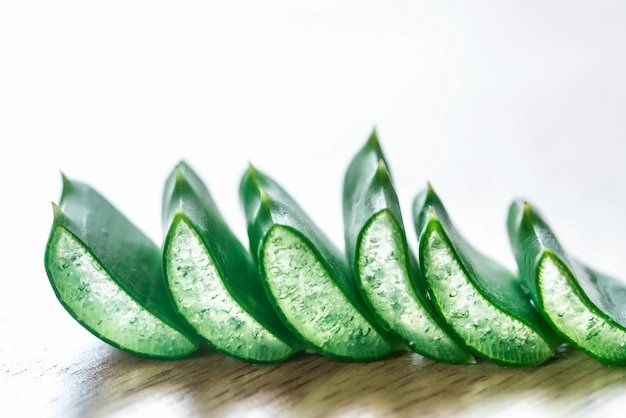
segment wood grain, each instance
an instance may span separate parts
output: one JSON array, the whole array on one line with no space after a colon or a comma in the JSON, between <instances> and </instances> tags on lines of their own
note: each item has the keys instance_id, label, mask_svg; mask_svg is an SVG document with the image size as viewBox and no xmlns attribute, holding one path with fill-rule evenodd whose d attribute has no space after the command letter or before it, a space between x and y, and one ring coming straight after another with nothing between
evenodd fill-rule
<instances>
[{"instance_id":1,"label":"wood grain","mask_svg":"<svg viewBox=\"0 0 626 418\"><path fill-rule=\"evenodd\" d=\"M133 356L112 348L88 335L74 350L60 350L58 345L46 350L2 352L5 373L0 381L0 403L11 406L11 416L107 417L112 416L206 416L229 417L263 416L332 417L346 416L451 417L485 417L506 416L561 417L624 416L626 401L626 368L609 368L573 349L567 349L545 365L533 368L511 369L484 362L473 365L453 365L435 362L411 353L401 353L391 358L371 363L341 363L313 354L302 354L284 363L273 365L254 365L245 363L206 349L186 359L171 361L152 360Z\"/></svg>"}]
</instances>

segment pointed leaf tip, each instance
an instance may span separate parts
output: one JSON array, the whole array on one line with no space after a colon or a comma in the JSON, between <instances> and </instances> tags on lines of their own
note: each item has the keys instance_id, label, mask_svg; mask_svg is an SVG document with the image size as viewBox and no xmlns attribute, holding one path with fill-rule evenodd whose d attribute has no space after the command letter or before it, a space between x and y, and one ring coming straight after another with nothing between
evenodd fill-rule
<instances>
[{"instance_id":1,"label":"pointed leaf tip","mask_svg":"<svg viewBox=\"0 0 626 418\"><path fill-rule=\"evenodd\" d=\"M266 205L270 203L272 199L271 198L271 197L262 186L258 185L260 200L261 201L261 205Z\"/></svg>"},{"instance_id":2,"label":"pointed leaf tip","mask_svg":"<svg viewBox=\"0 0 626 418\"><path fill-rule=\"evenodd\" d=\"M174 189L178 189L182 186L184 186L187 182L187 180L184 171L184 167L177 165L174 169Z\"/></svg>"},{"instance_id":3,"label":"pointed leaf tip","mask_svg":"<svg viewBox=\"0 0 626 418\"><path fill-rule=\"evenodd\" d=\"M60 201L61 205L64 199L67 195L71 194L73 187L74 187L72 181L62 172L60 172L62 181L62 188Z\"/></svg>"},{"instance_id":4,"label":"pointed leaf tip","mask_svg":"<svg viewBox=\"0 0 626 418\"><path fill-rule=\"evenodd\" d=\"M522 217L523 219L532 220L534 216L534 212L529 202L527 201L523 201L522 210Z\"/></svg>"},{"instance_id":5,"label":"pointed leaf tip","mask_svg":"<svg viewBox=\"0 0 626 418\"><path fill-rule=\"evenodd\" d=\"M373 129L367 142L366 146L379 152L380 152L381 148L380 145L376 128L373 128Z\"/></svg>"},{"instance_id":6,"label":"pointed leaf tip","mask_svg":"<svg viewBox=\"0 0 626 418\"><path fill-rule=\"evenodd\" d=\"M71 182L64 172L60 171L61 178L62 182L63 189L69 188Z\"/></svg>"},{"instance_id":7,"label":"pointed leaf tip","mask_svg":"<svg viewBox=\"0 0 626 418\"><path fill-rule=\"evenodd\" d=\"M58 205L53 202L51 202L53 213L53 222L57 222L64 216L62 211Z\"/></svg>"},{"instance_id":8,"label":"pointed leaf tip","mask_svg":"<svg viewBox=\"0 0 626 418\"><path fill-rule=\"evenodd\" d=\"M186 171L190 170L190 167L188 163L183 159L182 159L176 164L175 168L179 170L184 174Z\"/></svg>"},{"instance_id":9,"label":"pointed leaf tip","mask_svg":"<svg viewBox=\"0 0 626 418\"><path fill-rule=\"evenodd\" d=\"M246 171L246 174L250 180L253 184L260 188L260 179L258 170L257 170L251 162L248 162L248 167Z\"/></svg>"},{"instance_id":10,"label":"pointed leaf tip","mask_svg":"<svg viewBox=\"0 0 626 418\"><path fill-rule=\"evenodd\" d=\"M436 195L436 194L432 185L430 181L428 181L427 184L427 193L429 196L433 196Z\"/></svg>"},{"instance_id":11,"label":"pointed leaf tip","mask_svg":"<svg viewBox=\"0 0 626 418\"><path fill-rule=\"evenodd\" d=\"M384 179L388 181L390 181L390 177L388 169L383 159L379 159L376 170L375 177L378 179Z\"/></svg>"}]
</instances>

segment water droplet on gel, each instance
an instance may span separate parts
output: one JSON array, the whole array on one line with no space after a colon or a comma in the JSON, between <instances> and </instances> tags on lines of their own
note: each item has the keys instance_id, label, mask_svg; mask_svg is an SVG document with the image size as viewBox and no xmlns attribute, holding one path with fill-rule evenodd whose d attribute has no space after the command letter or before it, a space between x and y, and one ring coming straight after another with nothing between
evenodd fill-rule
<instances>
[{"instance_id":1,"label":"water droplet on gel","mask_svg":"<svg viewBox=\"0 0 626 418\"><path fill-rule=\"evenodd\" d=\"M451 312L451 316L454 318L467 318L469 315L468 311L464 310L455 310Z\"/></svg>"},{"instance_id":2,"label":"water droplet on gel","mask_svg":"<svg viewBox=\"0 0 626 418\"><path fill-rule=\"evenodd\" d=\"M458 292L454 290L449 293L449 297L451 297L452 298L457 296L458 294Z\"/></svg>"}]
</instances>

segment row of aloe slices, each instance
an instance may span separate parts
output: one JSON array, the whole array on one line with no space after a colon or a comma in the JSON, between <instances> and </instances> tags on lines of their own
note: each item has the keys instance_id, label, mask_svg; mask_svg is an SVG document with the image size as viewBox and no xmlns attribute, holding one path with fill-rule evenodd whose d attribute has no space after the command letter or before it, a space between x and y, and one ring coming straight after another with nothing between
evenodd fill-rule
<instances>
[{"instance_id":1,"label":"row of aloe slices","mask_svg":"<svg viewBox=\"0 0 626 418\"><path fill-rule=\"evenodd\" d=\"M54 219L45 254L45 268L56 296L73 318L99 338L123 350L143 356L158 358L182 358L198 350L200 341L229 356L255 363L281 362L299 351L312 351L339 361L370 361L384 358L397 351L409 349L434 360L455 363L473 363L477 357L507 366L531 366L541 364L554 355L556 346L566 341L606 364L626 366L626 285L590 269L566 253L542 218L523 201L513 202L508 216L508 232L519 270L519 276L475 249L459 234L431 185L415 197L412 216L418 240L417 258L408 245L398 198L375 131L347 167L343 188L343 209L346 252L342 254L282 187L269 176L250 166L241 180L240 197L248 223L249 252L229 228L200 177L182 161L166 180L162 208L164 239L160 249L94 189L63 176L63 192L58 206L53 204Z\"/></svg>"}]
</instances>

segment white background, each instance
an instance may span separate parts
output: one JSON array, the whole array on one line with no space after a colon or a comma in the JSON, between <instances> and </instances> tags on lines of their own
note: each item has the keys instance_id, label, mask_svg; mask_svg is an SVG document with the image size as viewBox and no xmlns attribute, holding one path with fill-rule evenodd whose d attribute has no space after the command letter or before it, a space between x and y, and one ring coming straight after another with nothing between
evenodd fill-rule
<instances>
[{"instance_id":1,"label":"white background","mask_svg":"<svg viewBox=\"0 0 626 418\"><path fill-rule=\"evenodd\" d=\"M238 199L238 183L249 161L281 182L339 247L343 247L340 188L346 166L376 125L402 203L411 245L416 243L408 210L415 193L431 181L460 230L472 244L514 269L505 228L506 211L513 197L526 197L541 210L568 249L599 269L626 279L626 156L626 3L619 1L438 1L403 2L327 1L164 2L8 1L0 3L0 220L0 325L4 339L17 347L44 338L62 348L68 342L55 331L72 321L57 303L44 273L43 254L52 219L51 201L58 202L61 190L60 172L94 186L158 243L161 239L161 193L165 178L181 158L198 170L236 233L246 241L244 217ZM70 329L80 336L87 334L77 326Z\"/></svg>"}]
</instances>

